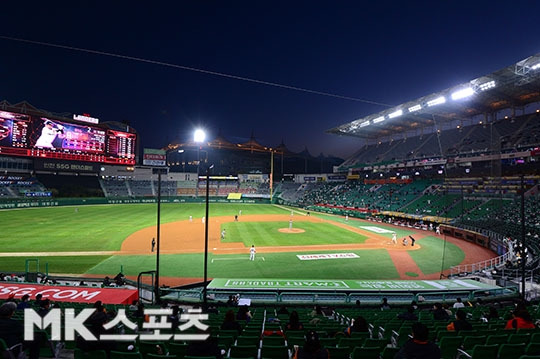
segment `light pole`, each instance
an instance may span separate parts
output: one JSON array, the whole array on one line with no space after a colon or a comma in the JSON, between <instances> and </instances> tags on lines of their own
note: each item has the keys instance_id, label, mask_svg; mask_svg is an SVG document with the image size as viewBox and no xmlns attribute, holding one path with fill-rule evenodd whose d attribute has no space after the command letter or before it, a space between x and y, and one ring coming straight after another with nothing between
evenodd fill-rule
<instances>
[{"instance_id":1,"label":"light pole","mask_svg":"<svg viewBox=\"0 0 540 359\"><path fill-rule=\"evenodd\" d=\"M206 136L205 132L201 129L196 129L194 133L194 141L197 145L197 182L196 193L196 197L198 197L198 185L200 169L200 148L201 144L205 141Z\"/></svg>"},{"instance_id":2,"label":"light pole","mask_svg":"<svg viewBox=\"0 0 540 359\"><path fill-rule=\"evenodd\" d=\"M205 209L205 241L204 264L204 280L203 295L203 299L204 309L206 310L208 309L207 296L207 288L208 282L207 270L208 248L208 237L209 215L209 188L210 170L215 166L211 165L206 169L206 180Z\"/></svg>"}]
</instances>

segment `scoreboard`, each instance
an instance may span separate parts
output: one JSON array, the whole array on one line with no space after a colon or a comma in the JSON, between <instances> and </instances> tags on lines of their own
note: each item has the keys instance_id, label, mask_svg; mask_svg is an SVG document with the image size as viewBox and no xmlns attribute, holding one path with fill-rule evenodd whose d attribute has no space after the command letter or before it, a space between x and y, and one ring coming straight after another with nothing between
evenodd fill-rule
<instances>
[{"instance_id":1,"label":"scoreboard","mask_svg":"<svg viewBox=\"0 0 540 359\"><path fill-rule=\"evenodd\" d=\"M108 129L90 125L76 124L54 120L44 117L33 116L12 112L0 111L0 154L8 155L83 161L131 165L135 165L136 134Z\"/></svg>"}]
</instances>

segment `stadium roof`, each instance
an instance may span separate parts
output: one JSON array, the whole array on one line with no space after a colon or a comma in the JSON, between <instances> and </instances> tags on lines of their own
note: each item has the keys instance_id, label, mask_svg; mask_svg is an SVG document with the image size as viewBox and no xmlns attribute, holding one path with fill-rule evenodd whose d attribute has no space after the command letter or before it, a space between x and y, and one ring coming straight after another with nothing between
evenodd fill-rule
<instances>
[{"instance_id":1,"label":"stadium roof","mask_svg":"<svg viewBox=\"0 0 540 359\"><path fill-rule=\"evenodd\" d=\"M434 128L436 123L459 120L467 120L478 115L494 113L507 109L523 107L528 104L540 101L540 54L536 54L505 68L456 86L417 99L353 121L325 131L332 134L352 136L368 139L378 139L416 131L428 127Z\"/></svg>"}]
</instances>

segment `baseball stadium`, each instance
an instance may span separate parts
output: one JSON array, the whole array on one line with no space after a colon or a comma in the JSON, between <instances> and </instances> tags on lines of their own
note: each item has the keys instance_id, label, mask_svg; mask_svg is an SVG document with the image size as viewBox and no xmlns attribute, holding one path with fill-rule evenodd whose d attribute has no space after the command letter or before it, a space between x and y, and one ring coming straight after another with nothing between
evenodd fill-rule
<instances>
[{"instance_id":1,"label":"baseball stadium","mask_svg":"<svg viewBox=\"0 0 540 359\"><path fill-rule=\"evenodd\" d=\"M537 329L503 331L514 306L501 303L538 300L540 213L539 189L540 169L540 55L534 55L494 72L327 130L332 135L358 138L358 150L347 159L311 155L308 149L298 153L290 151L285 144L261 144L252 132L249 142L233 142L220 133L212 139L199 129L190 140L165 143L157 149L142 148L137 129L118 122L103 122L91 116L58 114L36 108L27 102L0 102L0 227L0 301L32 299L39 293L62 308L84 308L100 300L110 313L136 302L157 309L163 303L189 310L200 305L208 311L211 334L227 358L290 358L308 330L317 332L332 358L392 358L408 338L412 323L397 318L411 302L428 309L436 303L450 304L466 302L464 310L472 324L469 335L445 336L447 321L433 322L431 311L420 311L416 319L427 325L444 358L455 358L459 351L476 358L508 358L506 352L535 355L539 351ZM109 358L198 357L186 355L188 343L139 340L135 352L112 350ZM45 331L48 341L40 347L40 357L72 355L76 358L102 358L102 350L84 350L73 340L55 338ZM251 318L238 332L219 329L226 312L239 304L249 305ZM360 315L367 320L369 331L349 336L337 335ZM277 312L283 305L293 309L302 317L304 327L286 330L289 315ZM489 303L499 303L499 319L483 320ZM474 356L472 340L474 336L485 356ZM538 306L528 308L533 318L540 318ZM393 307L379 310L384 297Z\"/></svg>"}]
</instances>

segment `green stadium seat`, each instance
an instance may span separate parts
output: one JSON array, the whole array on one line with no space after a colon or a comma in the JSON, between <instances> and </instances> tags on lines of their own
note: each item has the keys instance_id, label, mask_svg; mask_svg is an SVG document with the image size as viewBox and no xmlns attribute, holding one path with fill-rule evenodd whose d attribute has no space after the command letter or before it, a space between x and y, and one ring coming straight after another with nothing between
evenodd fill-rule
<instances>
[{"instance_id":1,"label":"green stadium seat","mask_svg":"<svg viewBox=\"0 0 540 359\"><path fill-rule=\"evenodd\" d=\"M515 359L515 358L525 354L526 344L522 343L520 344L502 344L499 349L498 352L498 359Z\"/></svg>"},{"instance_id":2,"label":"green stadium seat","mask_svg":"<svg viewBox=\"0 0 540 359\"><path fill-rule=\"evenodd\" d=\"M460 346L463 341L463 337L459 336L452 337L448 336L447 337L443 337L439 343L439 346L441 351L441 355L442 359L454 359L457 354L457 350Z\"/></svg>"},{"instance_id":3,"label":"green stadium seat","mask_svg":"<svg viewBox=\"0 0 540 359\"><path fill-rule=\"evenodd\" d=\"M327 349L329 353L329 357L333 359L349 359L349 358L351 351L350 347L328 347L325 349Z\"/></svg>"},{"instance_id":4,"label":"green stadium seat","mask_svg":"<svg viewBox=\"0 0 540 359\"><path fill-rule=\"evenodd\" d=\"M263 341L263 344L261 348L261 358L276 359L288 359L289 357L288 347L287 346L283 346L265 345Z\"/></svg>"},{"instance_id":5,"label":"green stadium seat","mask_svg":"<svg viewBox=\"0 0 540 359\"><path fill-rule=\"evenodd\" d=\"M472 350L466 352L462 349L458 349L458 354L457 358L479 359L496 358L498 353L499 345L495 344L491 345L475 345Z\"/></svg>"},{"instance_id":6,"label":"green stadium seat","mask_svg":"<svg viewBox=\"0 0 540 359\"><path fill-rule=\"evenodd\" d=\"M530 355L540 355L540 343L531 342L526 346L525 353L525 354Z\"/></svg>"},{"instance_id":7,"label":"green stadium seat","mask_svg":"<svg viewBox=\"0 0 540 359\"><path fill-rule=\"evenodd\" d=\"M143 359L142 355L140 353L136 352L127 352L111 351L110 354L110 359Z\"/></svg>"},{"instance_id":8,"label":"green stadium seat","mask_svg":"<svg viewBox=\"0 0 540 359\"><path fill-rule=\"evenodd\" d=\"M188 346L190 344L184 343L180 343L170 342L168 345L169 355L174 355L179 359L183 358L186 355Z\"/></svg>"},{"instance_id":9,"label":"green stadium seat","mask_svg":"<svg viewBox=\"0 0 540 359\"><path fill-rule=\"evenodd\" d=\"M464 350L468 350L473 348L476 345L481 345L485 344L486 338L483 336L464 336L464 337L462 345Z\"/></svg>"},{"instance_id":10,"label":"green stadium seat","mask_svg":"<svg viewBox=\"0 0 540 359\"><path fill-rule=\"evenodd\" d=\"M84 351L78 348L74 348L74 359L107 359L107 353L103 350Z\"/></svg>"},{"instance_id":11,"label":"green stadium seat","mask_svg":"<svg viewBox=\"0 0 540 359\"><path fill-rule=\"evenodd\" d=\"M258 347L254 345L233 345L230 349L230 356L238 358L253 357L257 358L258 356Z\"/></svg>"},{"instance_id":12,"label":"green stadium seat","mask_svg":"<svg viewBox=\"0 0 540 359\"><path fill-rule=\"evenodd\" d=\"M351 355L351 359L379 359L380 354L382 350L378 347L355 347Z\"/></svg>"},{"instance_id":13,"label":"green stadium seat","mask_svg":"<svg viewBox=\"0 0 540 359\"><path fill-rule=\"evenodd\" d=\"M399 352L400 348L389 347L385 347L382 352L381 355L381 359L394 359L395 355Z\"/></svg>"},{"instance_id":14,"label":"green stadium seat","mask_svg":"<svg viewBox=\"0 0 540 359\"><path fill-rule=\"evenodd\" d=\"M499 344L505 344L507 341L508 335L500 334L496 335L491 335L487 337L486 341L486 345Z\"/></svg>"}]
</instances>

